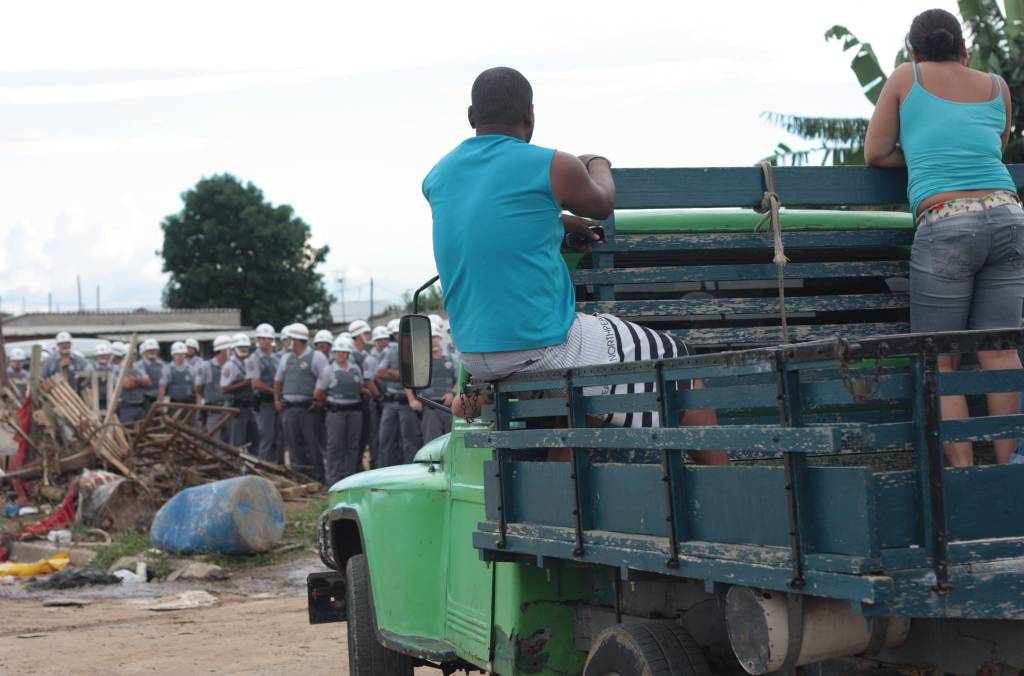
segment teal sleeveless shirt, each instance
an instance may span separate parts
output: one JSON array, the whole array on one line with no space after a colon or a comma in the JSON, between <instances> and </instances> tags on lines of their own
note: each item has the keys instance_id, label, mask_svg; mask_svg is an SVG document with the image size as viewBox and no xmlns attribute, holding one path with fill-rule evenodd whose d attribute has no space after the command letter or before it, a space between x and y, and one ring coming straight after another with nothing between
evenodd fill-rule
<instances>
[{"instance_id":1,"label":"teal sleeveless shirt","mask_svg":"<svg viewBox=\"0 0 1024 676\"><path fill-rule=\"evenodd\" d=\"M569 273L559 251L564 232L560 219L561 210L551 192L550 167L555 152L502 134L468 138L436 164L424 180L421 188L432 210L434 256L453 335L460 352L491 352L542 348L563 343L575 316L575 296Z\"/></svg>"},{"instance_id":2,"label":"teal sleeveless shirt","mask_svg":"<svg viewBox=\"0 0 1024 676\"><path fill-rule=\"evenodd\" d=\"M1016 188L1002 159L1001 135L1006 125L1006 115L1001 85L996 87L998 93L995 98L985 102L967 103L943 99L927 91L918 80L917 64L914 64L915 82L900 107L900 142L908 168L908 198L914 214L922 201L935 194L961 190L1003 189L1015 192Z\"/></svg>"}]
</instances>

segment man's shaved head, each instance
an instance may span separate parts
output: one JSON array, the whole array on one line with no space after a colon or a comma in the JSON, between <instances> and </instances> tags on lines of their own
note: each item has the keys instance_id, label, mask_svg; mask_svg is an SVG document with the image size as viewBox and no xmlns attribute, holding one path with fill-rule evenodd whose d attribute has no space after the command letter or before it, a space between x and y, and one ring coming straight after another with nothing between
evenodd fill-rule
<instances>
[{"instance_id":1,"label":"man's shaved head","mask_svg":"<svg viewBox=\"0 0 1024 676\"><path fill-rule=\"evenodd\" d=\"M477 127L484 125L520 125L528 121L532 127L532 88L528 80L517 70L507 67L495 67L484 71L477 77L472 86L470 116L472 126Z\"/></svg>"}]
</instances>

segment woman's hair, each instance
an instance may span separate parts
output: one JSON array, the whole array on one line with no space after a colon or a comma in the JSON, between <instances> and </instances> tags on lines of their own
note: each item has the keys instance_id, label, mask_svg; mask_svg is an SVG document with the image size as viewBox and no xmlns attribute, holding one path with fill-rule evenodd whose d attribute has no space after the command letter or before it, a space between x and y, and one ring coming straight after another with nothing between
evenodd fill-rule
<instances>
[{"instance_id":1,"label":"woman's hair","mask_svg":"<svg viewBox=\"0 0 1024 676\"><path fill-rule=\"evenodd\" d=\"M961 25L954 15L944 9L930 9L916 16L912 22L907 38L907 46L925 61L940 61L957 60L965 46Z\"/></svg>"}]
</instances>

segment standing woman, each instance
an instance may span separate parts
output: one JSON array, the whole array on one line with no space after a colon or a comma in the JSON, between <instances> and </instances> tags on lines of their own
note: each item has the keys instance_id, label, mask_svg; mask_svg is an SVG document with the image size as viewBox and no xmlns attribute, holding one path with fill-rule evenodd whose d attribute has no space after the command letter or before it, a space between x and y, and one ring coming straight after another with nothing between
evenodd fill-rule
<instances>
[{"instance_id":1,"label":"standing woman","mask_svg":"<svg viewBox=\"0 0 1024 676\"><path fill-rule=\"evenodd\" d=\"M326 398L325 410L326 446L325 458L326 482L328 486L360 470L363 457L363 449L360 443L362 424L362 399L369 393L365 386L361 368L349 360L354 348L352 340L340 335L333 343L332 350L334 361L329 369L324 369L318 378L314 395L316 399L322 401Z\"/></svg>"},{"instance_id":2,"label":"standing woman","mask_svg":"<svg viewBox=\"0 0 1024 676\"><path fill-rule=\"evenodd\" d=\"M1001 158L1010 132L1011 100L1007 84L997 76L971 69L959 20L947 11L933 8L914 18L907 40L913 63L900 65L884 86L866 135L866 164L879 167L908 167L908 195L917 225L910 263L911 330L916 333L1020 327L1024 294L1024 212L1008 171ZM1022 364L1015 350L978 352L978 360L982 369L1020 369ZM1019 393L988 393L988 415L1011 415L1019 410ZM971 442L946 443L945 455L950 466L967 466L974 463ZM970 417L964 395L941 397L942 419L957 419ZM1006 463L1014 450L1014 438L994 441L997 462ZM958 355L939 356L940 371L958 370Z\"/></svg>"}]
</instances>

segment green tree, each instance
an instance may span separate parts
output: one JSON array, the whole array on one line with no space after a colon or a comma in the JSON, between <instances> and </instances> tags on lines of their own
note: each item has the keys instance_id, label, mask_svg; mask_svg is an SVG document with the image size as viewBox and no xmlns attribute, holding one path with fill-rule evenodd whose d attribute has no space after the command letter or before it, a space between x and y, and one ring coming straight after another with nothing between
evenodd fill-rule
<instances>
[{"instance_id":1,"label":"green tree","mask_svg":"<svg viewBox=\"0 0 1024 676\"><path fill-rule=\"evenodd\" d=\"M182 195L183 209L162 219L164 269L171 276L164 291L164 305L173 308L235 307L241 309L243 324L250 325L267 321L277 327L296 321L329 326L331 298L316 267L325 261L329 247L312 247L310 227L287 205L273 205L264 199L262 191L250 182L244 184L229 173L204 178Z\"/></svg>"},{"instance_id":2,"label":"green tree","mask_svg":"<svg viewBox=\"0 0 1024 676\"><path fill-rule=\"evenodd\" d=\"M439 285L436 283L420 293L418 308L420 313L431 313L439 310L443 310L443 295ZM403 293L404 312L411 313L413 310L413 297L414 291L408 290Z\"/></svg>"},{"instance_id":3,"label":"green tree","mask_svg":"<svg viewBox=\"0 0 1024 676\"><path fill-rule=\"evenodd\" d=\"M968 49L972 67L1002 76L1008 85L1012 98L1011 136L1003 157L1006 162L1024 162L1024 122L1021 104L1024 99L1024 0L1005 0L1005 13L995 0L958 0L961 17L968 29ZM773 153L766 159L774 164L805 165L814 155L822 154L822 164L864 164L863 152L868 120L864 118L816 118L765 112L761 117L791 133L816 144L809 147L795 150L785 143L779 143ZM851 66L865 96L874 106L887 79L870 44L860 42L845 26L837 25L825 32L825 40L841 42L843 51L855 50ZM909 56L905 48L898 52L894 66L907 61Z\"/></svg>"}]
</instances>

